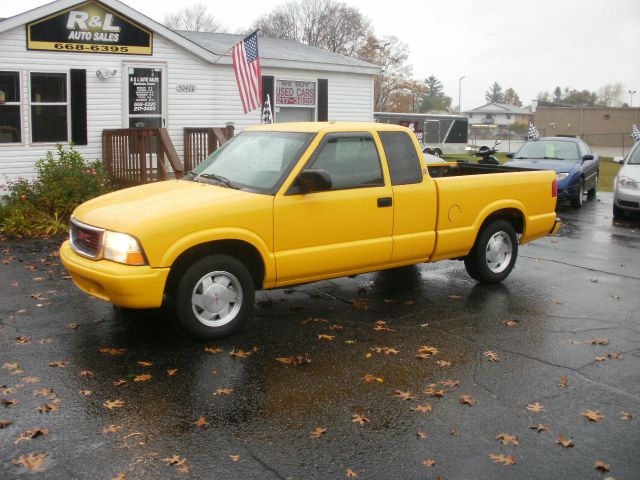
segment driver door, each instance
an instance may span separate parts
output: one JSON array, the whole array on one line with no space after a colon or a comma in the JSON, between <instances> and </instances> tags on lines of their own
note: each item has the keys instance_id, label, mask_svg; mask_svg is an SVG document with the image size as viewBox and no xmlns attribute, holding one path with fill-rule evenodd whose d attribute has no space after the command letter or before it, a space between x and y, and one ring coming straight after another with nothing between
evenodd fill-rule
<instances>
[{"instance_id":1,"label":"driver door","mask_svg":"<svg viewBox=\"0 0 640 480\"><path fill-rule=\"evenodd\" d=\"M326 171L332 179L332 186L329 190L304 194L289 188L284 192L279 192L274 201L274 248L277 272L277 284L282 285L331 277L357 270L372 269L389 261L392 253L393 203L393 192L382 166L377 143L371 133L337 133L327 134L303 169L318 169Z\"/></svg>"}]
</instances>

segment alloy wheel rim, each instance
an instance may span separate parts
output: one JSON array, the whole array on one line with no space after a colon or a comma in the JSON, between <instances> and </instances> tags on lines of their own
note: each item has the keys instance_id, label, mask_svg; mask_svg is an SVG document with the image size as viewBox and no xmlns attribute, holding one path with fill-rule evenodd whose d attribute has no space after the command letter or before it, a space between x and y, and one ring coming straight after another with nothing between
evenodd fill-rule
<instances>
[{"instance_id":1,"label":"alloy wheel rim","mask_svg":"<svg viewBox=\"0 0 640 480\"><path fill-rule=\"evenodd\" d=\"M511 237L505 232L500 231L492 235L487 243L485 255L487 266L492 273L499 274L506 270L510 262L513 255L513 245Z\"/></svg>"},{"instance_id":2,"label":"alloy wheel rim","mask_svg":"<svg viewBox=\"0 0 640 480\"><path fill-rule=\"evenodd\" d=\"M225 325L232 321L239 313L242 303L243 294L241 285L239 281L233 274L223 271L215 271L206 274L197 282L192 292L191 301L192 310L197 320L204 325L208 327L220 327Z\"/></svg>"}]
</instances>

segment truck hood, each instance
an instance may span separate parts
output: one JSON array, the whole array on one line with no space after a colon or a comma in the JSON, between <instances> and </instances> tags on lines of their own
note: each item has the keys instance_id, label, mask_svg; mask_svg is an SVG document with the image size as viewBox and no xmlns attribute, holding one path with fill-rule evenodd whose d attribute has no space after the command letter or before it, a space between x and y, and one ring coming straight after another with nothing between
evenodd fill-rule
<instances>
[{"instance_id":1,"label":"truck hood","mask_svg":"<svg viewBox=\"0 0 640 480\"><path fill-rule=\"evenodd\" d=\"M569 173L577 166L577 161L563 160L528 159L515 159L504 163L505 166L519 167L543 170L553 170L559 173Z\"/></svg>"},{"instance_id":2,"label":"truck hood","mask_svg":"<svg viewBox=\"0 0 640 480\"><path fill-rule=\"evenodd\" d=\"M182 221L200 206L206 206L210 212L233 198L254 195L249 193L213 185L181 180L168 180L125 189L110 193L88 201L77 207L73 215L78 220L87 224L116 231L137 234L143 225L161 224L165 227Z\"/></svg>"}]
</instances>

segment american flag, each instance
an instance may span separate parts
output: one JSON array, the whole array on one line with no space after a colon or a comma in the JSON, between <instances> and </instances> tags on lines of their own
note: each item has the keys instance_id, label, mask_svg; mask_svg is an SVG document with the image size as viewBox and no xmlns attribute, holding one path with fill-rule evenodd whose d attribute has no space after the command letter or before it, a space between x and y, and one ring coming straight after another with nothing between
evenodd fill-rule
<instances>
[{"instance_id":1,"label":"american flag","mask_svg":"<svg viewBox=\"0 0 640 480\"><path fill-rule=\"evenodd\" d=\"M266 100L263 107L262 119L262 123L265 124L269 124L273 123L273 117L270 100L270 95L266 95Z\"/></svg>"},{"instance_id":2,"label":"american flag","mask_svg":"<svg viewBox=\"0 0 640 480\"><path fill-rule=\"evenodd\" d=\"M531 121L529 124L528 131L527 140L536 139L538 139L540 136L538 131L534 124Z\"/></svg>"},{"instance_id":3,"label":"american flag","mask_svg":"<svg viewBox=\"0 0 640 480\"><path fill-rule=\"evenodd\" d=\"M242 102L244 113L247 113L260 107L262 102L262 82L260 64L260 60L258 50L258 39L256 31L245 38L233 47L232 52L234 70L239 91Z\"/></svg>"},{"instance_id":4,"label":"american flag","mask_svg":"<svg viewBox=\"0 0 640 480\"><path fill-rule=\"evenodd\" d=\"M637 142L640 141L640 130L637 125L633 124L632 129L631 137Z\"/></svg>"}]
</instances>

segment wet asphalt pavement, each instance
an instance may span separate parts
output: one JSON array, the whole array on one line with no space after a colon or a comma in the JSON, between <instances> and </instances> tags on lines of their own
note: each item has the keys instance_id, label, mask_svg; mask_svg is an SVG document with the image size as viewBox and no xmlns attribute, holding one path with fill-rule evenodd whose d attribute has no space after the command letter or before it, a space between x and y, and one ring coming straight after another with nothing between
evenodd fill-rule
<instances>
[{"instance_id":1,"label":"wet asphalt pavement","mask_svg":"<svg viewBox=\"0 0 640 480\"><path fill-rule=\"evenodd\" d=\"M342 479L350 476L365 479L639 479L640 470L640 219L612 222L610 194L599 194L599 202L590 202L580 211L559 207L564 224L558 235L521 247L515 270L502 285L488 287L471 281L460 262L450 261L257 294L256 314L240 333L221 342L197 343L189 339L157 312L123 313L76 290L58 262L55 241L2 241L0 260L0 478L105 479L195 478L200 479ZM275 359L288 357L304 363L292 366ZM609 473L595 469L598 460L609 467Z\"/></svg>"}]
</instances>

